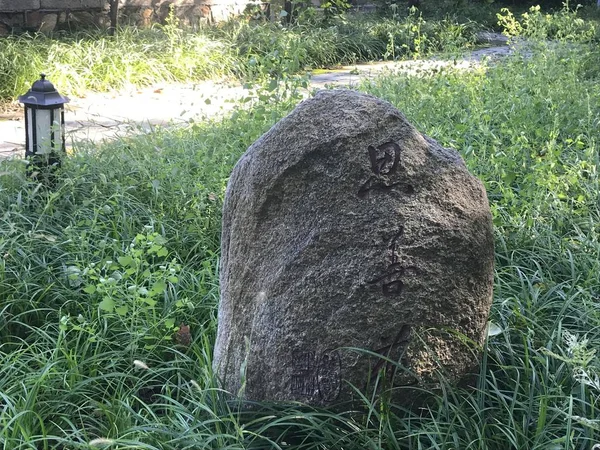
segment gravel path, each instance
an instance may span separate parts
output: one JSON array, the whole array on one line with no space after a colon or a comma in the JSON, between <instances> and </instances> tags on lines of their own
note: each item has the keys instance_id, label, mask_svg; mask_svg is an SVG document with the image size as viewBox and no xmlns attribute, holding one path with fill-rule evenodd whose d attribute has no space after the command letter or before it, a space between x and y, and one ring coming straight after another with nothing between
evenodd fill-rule
<instances>
[{"instance_id":1,"label":"gravel path","mask_svg":"<svg viewBox=\"0 0 600 450\"><path fill-rule=\"evenodd\" d=\"M225 114L233 108L236 101L248 95L248 91L241 87L210 81L191 84L168 84L140 89L130 89L117 93L89 93L86 97L72 98L66 109L65 114L68 146L78 142L87 141L100 142L133 133L141 133L158 126L175 126ZM310 89L317 89L332 86L352 88L357 86L361 80L377 77L383 73L411 74L442 67L453 67L459 70L469 70L480 65L484 59L492 59L507 55L512 51L501 34L488 33L482 35L480 41L494 46L473 51L459 58L398 61L354 65L335 70L321 71L311 77ZM5 115L0 121L0 157L18 156L24 153L24 124L22 110L12 115Z\"/></svg>"}]
</instances>

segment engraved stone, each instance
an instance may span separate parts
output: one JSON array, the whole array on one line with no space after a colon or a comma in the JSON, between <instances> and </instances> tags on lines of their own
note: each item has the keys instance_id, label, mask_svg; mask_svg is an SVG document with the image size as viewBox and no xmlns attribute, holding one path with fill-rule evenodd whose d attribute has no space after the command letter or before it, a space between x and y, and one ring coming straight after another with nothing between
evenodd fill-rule
<instances>
[{"instance_id":1,"label":"engraved stone","mask_svg":"<svg viewBox=\"0 0 600 450\"><path fill-rule=\"evenodd\" d=\"M323 91L301 104L250 147L234 168L228 185L223 212L222 253L220 273L221 293L213 366L225 389L253 401L299 401L314 405L327 406L356 399L355 390L394 388L395 400L409 402L415 385L428 390L437 385L439 373L456 383L477 366L479 347L483 342L492 296L493 270L493 244L491 214L483 184L469 173L459 154L420 134L393 105L374 97L346 90Z\"/></svg>"}]
</instances>

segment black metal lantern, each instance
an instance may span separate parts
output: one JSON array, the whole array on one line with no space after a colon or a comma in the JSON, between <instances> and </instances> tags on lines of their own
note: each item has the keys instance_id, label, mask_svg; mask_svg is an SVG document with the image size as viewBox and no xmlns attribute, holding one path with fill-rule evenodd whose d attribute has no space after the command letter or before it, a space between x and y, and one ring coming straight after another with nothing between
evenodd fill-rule
<instances>
[{"instance_id":1,"label":"black metal lantern","mask_svg":"<svg viewBox=\"0 0 600 450\"><path fill-rule=\"evenodd\" d=\"M26 158L30 158L35 166L41 166L60 165L60 155L65 152L64 104L69 102L68 98L60 95L50 81L46 80L46 75L41 73L41 79L36 81L25 95L19 96L19 102L24 104L26 137Z\"/></svg>"}]
</instances>

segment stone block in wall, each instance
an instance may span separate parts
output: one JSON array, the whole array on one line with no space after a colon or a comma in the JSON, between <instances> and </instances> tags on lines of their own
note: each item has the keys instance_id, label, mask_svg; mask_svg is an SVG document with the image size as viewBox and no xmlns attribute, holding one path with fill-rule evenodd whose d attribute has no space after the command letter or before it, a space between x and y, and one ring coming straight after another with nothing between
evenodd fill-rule
<instances>
[{"instance_id":1,"label":"stone block in wall","mask_svg":"<svg viewBox=\"0 0 600 450\"><path fill-rule=\"evenodd\" d=\"M185 27L189 27L193 26L197 24L198 20L201 16L201 12L200 7L192 6L182 6L175 8L175 14L179 21L181 25Z\"/></svg>"},{"instance_id":2,"label":"stone block in wall","mask_svg":"<svg viewBox=\"0 0 600 450\"><path fill-rule=\"evenodd\" d=\"M69 15L68 22L78 27L93 27L106 25L105 21L108 21L108 18L106 14L99 14L87 11L72 11Z\"/></svg>"},{"instance_id":3,"label":"stone block in wall","mask_svg":"<svg viewBox=\"0 0 600 450\"><path fill-rule=\"evenodd\" d=\"M155 8L155 15L159 23L164 23L170 12L170 5L168 4L164 3L159 6Z\"/></svg>"},{"instance_id":4,"label":"stone block in wall","mask_svg":"<svg viewBox=\"0 0 600 450\"><path fill-rule=\"evenodd\" d=\"M216 5L222 6L225 5L232 5L236 4L236 0L198 0L197 3L211 6Z\"/></svg>"},{"instance_id":5,"label":"stone block in wall","mask_svg":"<svg viewBox=\"0 0 600 450\"><path fill-rule=\"evenodd\" d=\"M120 0L119 6L120 8L137 7L142 7L153 6L153 3L157 3L150 0Z\"/></svg>"},{"instance_id":6,"label":"stone block in wall","mask_svg":"<svg viewBox=\"0 0 600 450\"><path fill-rule=\"evenodd\" d=\"M55 30L58 20L58 13L49 13L44 15L40 25L38 31L45 34L50 33Z\"/></svg>"},{"instance_id":7,"label":"stone block in wall","mask_svg":"<svg viewBox=\"0 0 600 450\"><path fill-rule=\"evenodd\" d=\"M0 11L5 12L14 12L30 10L39 9L40 7L40 0L0 0Z\"/></svg>"},{"instance_id":8,"label":"stone block in wall","mask_svg":"<svg viewBox=\"0 0 600 450\"><path fill-rule=\"evenodd\" d=\"M149 27L156 22L156 17L154 13L154 9L150 7L144 7L128 6L126 7L120 8L120 23L125 24L138 26L144 28Z\"/></svg>"},{"instance_id":9,"label":"stone block in wall","mask_svg":"<svg viewBox=\"0 0 600 450\"><path fill-rule=\"evenodd\" d=\"M29 11L25 13L25 27L31 29L36 29L40 26L42 22L43 14L41 11L37 10L35 11Z\"/></svg>"},{"instance_id":10,"label":"stone block in wall","mask_svg":"<svg viewBox=\"0 0 600 450\"><path fill-rule=\"evenodd\" d=\"M104 9L108 2L105 0L39 0L40 6L43 9L65 9L74 10L97 9Z\"/></svg>"},{"instance_id":11,"label":"stone block in wall","mask_svg":"<svg viewBox=\"0 0 600 450\"><path fill-rule=\"evenodd\" d=\"M49 33L53 31L56 27L58 20L58 14L54 12L47 12L37 10L39 11L29 11L25 13L25 27L28 29L32 29L38 31L42 33Z\"/></svg>"},{"instance_id":12,"label":"stone block in wall","mask_svg":"<svg viewBox=\"0 0 600 450\"><path fill-rule=\"evenodd\" d=\"M210 6L206 5L201 5L200 8L200 13L198 21L199 26L200 25L204 25L211 24L212 22L211 15Z\"/></svg>"},{"instance_id":13,"label":"stone block in wall","mask_svg":"<svg viewBox=\"0 0 600 450\"><path fill-rule=\"evenodd\" d=\"M24 13L13 13L11 14L0 14L0 22L2 23L10 28L18 27L22 27L24 20Z\"/></svg>"},{"instance_id":14,"label":"stone block in wall","mask_svg":"<svg viewBox=\"0 0 600 450\"><path fill-rule=\"evenodd\" d=\"M234 13L230 5L216 4L211 6L211 14L213 22L220 22L225 21L231 17Z\"/></svg>"},{"instance_id":15,"label":"stone block in wall","mask_svg":"<svg viewBox=\"0 0 600 450\"><path fill-rule=\"evenodd\" d=\"M138 25L142 27L149 27L152 25L153 9L149 7L145 7L140 9L139 16Z\"/></svg>"},{"instance_id":16,"label":"stone block in wall","mask_svg":"<svg viewBox=\"0 0 600 450\"><path fill-rule=\"evenodd\" d=\"M183 26L196 26L204 21L215 22L226 20L243 12L248 4L253 2L245 0L120 0L120 9L122 20L128 23L146 27L155 22L164 23L173 7L175 15Z\"/></svg>"}]
</instances>

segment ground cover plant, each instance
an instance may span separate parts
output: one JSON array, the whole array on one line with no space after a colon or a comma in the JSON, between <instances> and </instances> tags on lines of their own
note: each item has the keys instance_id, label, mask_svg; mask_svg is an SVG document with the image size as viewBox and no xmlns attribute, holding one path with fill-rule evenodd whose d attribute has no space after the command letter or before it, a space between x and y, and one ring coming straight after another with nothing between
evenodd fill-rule
<instances>
[{"instance_id":1,"label":"ground cover plant","mask_svg":"<svg viewBox=\"0 0 600 450\"><path fill-rule=\"evenodd\" d=\"M118 448L123 449L272 449L590 449L600 442L600 361L595 351L600 342L600 240L598 133L600 122L600 53L595 45L539 42L499 64L463 73L450 68L411 75L390 75L363 85L360 89L391 101L423 132L461 153L470 169L485 182L495 221L496 275L490 333L474 388L445 385L430 402L411 412L378 400L366 399L363 413L340 414L291 406L259 405L245 412L220 391L211 370L218 292L220 212L227 176L243 151L300 100L291 77L286 84L260 91L230 117L177 130L161 130L94 148L78 147L64 162L51 190L25 176L24 161L0 161L0 445L6 449Z\"/></svg>"}]
</instances>

